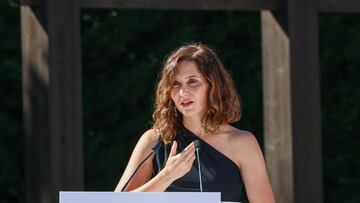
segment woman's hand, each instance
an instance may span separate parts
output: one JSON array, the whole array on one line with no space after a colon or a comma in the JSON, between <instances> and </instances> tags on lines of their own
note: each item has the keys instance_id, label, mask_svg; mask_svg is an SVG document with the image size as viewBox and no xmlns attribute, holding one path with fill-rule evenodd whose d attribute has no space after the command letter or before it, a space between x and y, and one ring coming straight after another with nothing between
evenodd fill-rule
<instances>
[{"instance_id":1,"label":"woman's hand","mask_svg":"<svg viewBox=\"0 0 360 203\"><path fill-rule=\"evenodd\" d=\"M169 157L166 163L166 165L164 169L164 172L166 175L168 177L173 181L183 176L187 173L189 172L196 157L195 156L195 151L194 142L193 142L186 147L183 151L177 154L176 153L177 146L177 142L173 140L173 145L172 145Z\"/></svg>"}]
</instances>

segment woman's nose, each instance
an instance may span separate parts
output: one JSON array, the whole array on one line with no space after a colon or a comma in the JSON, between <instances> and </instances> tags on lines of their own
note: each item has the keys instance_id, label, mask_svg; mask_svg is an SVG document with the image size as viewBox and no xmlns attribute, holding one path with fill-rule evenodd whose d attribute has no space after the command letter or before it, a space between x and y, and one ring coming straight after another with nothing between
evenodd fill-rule
<instances>
[{"instance_id":1,"label":"woman's nose","mask_svg":"<svg viewBox=\"0 0 360 203\"><path fill-rule=\"evenodd\" d=\"M184 95L188 94L188 89L184 87L181 87L180 92L179 91L180 96L184 96Z\"/></svg>"}]
</instances>

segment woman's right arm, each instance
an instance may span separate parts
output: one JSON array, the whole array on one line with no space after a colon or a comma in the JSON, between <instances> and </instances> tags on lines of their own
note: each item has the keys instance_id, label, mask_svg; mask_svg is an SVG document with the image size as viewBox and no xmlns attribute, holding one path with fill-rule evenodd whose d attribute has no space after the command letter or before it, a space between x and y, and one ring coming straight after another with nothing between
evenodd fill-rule
<instances>
[{"instance_id":1,"label":"woman's right arm","mask_svg":"<svg viewBox=\"0 0 360 203\"><path fill-rule=\"evenodd\" d=\"M158 192L165 191L168 186L175 180L181 177L187 173L191 168L192 164L195 159L195 150L193 142L188 146L180 153L176 154L177 143L174 140L170 153L168 160L164 169L159 172L155 177L151 178L153 171L152 158L148 159L137 172L124 191L132 191L143 192L147 191ZM126 168L115 190L117 192L121 191L122 188L140 163L151 151L151 147L156 143L158 139L155 135L153 128L144 133L138 142L133 152Z\"/></svg>"}]
</instances>

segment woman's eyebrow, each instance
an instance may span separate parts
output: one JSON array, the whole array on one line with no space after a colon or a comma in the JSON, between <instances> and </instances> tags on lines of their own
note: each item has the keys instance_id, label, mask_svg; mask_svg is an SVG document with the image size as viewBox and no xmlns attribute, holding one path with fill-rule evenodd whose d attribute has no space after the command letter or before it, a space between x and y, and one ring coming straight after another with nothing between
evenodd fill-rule
<instances>
[{"instance_id":1,"label":"woman's eyebrow","mask_svg":"<svg viewBox=\"0 0 360 203\"><path fill-rule=\"evenodd\" d=\"M183 79L195 78L199 79L200 77L196 75L189 75L191 76L187 76ZM175 77L174 81L175 83L175 81L180 82L181 78L180 81L178 77L177 80Z\"/></svg>"},{"instance_id":2,"label":"woman's eyebrow","mask_svg":"<svg viewBox=\"0 0 360 203\"><path fill-rule=\"evenodd\" d=\"M190 76L185 77L187 78L200 78L198 76L194 75L190 75Z\"/></svg>"}]
</instances>

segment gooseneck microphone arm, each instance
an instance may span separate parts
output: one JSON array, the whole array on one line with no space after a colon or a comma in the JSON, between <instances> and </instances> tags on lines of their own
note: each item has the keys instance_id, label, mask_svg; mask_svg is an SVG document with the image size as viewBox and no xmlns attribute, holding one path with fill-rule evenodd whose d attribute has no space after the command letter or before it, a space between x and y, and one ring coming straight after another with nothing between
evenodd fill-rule
<instances>
[{"instance_id":1,"label":"gooseneck microphone arm","mask_svg":"<svg viewBox=\"0 0 360 203\"><path fill-rule=\"evenodd\" d=\"M200 160L199 151L201 147L200 148L201 144L200 146L200 142L198 139L194 141L195 148L196 152L197 160L198 168L199 178L200 192L203 192L202 181L202 176L201 169Z\"/></svg>"},{"instance_id":2,"label":"gooseneck microphone arm","mask_svg":"<svg viewBox=\"0 0 360 203\"><path fill-rule=\"evenodd\" d=\"M123 187L122 186L121 192L123 192L126 188L137 172L144 163L151 155L156 154L161 146L162 143L159 139L152 147L151 151L147 157L142 160L142 161L135 170L127 181Z\"/></svg>"}]
</instances>

